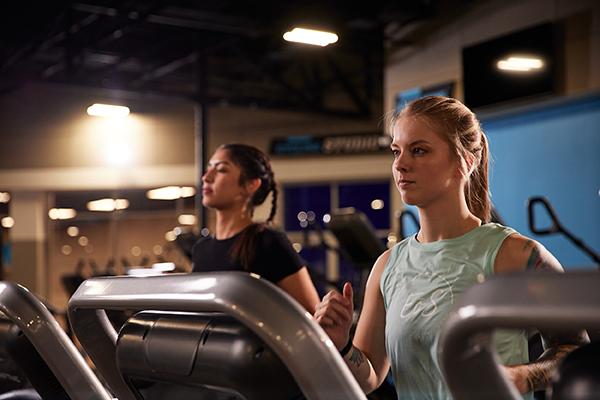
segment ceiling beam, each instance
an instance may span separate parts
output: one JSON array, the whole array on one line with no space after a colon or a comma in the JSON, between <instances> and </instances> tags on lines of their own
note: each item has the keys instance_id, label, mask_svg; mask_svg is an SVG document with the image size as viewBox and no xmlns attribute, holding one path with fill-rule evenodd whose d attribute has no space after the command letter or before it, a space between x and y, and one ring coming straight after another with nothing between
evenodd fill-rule
<instances>
[{"instance_id":1,"label":"ceiling beam","mask_svg":"<svg viewBox=\"0 0 600 400\"><path fill-rule=\"evenodd\" d=\"M346 77L344 73L335 61L331 57L327 57L328 63L330 68L336 77L341 86L356 106L359 113L366 115L370 115L370 106L367 99L361 97L358 91L350 80Z\"/></svg>"}]
</instances>

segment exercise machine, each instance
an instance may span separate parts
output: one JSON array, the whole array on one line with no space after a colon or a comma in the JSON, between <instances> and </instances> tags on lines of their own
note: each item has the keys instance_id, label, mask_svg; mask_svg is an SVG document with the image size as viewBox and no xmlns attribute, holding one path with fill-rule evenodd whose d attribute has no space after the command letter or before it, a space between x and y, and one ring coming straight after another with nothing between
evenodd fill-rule
<instances>
[{"instance_id":1,"label":"exercise machine","mask_svg":"<svg viewBox=\"0 0 600 400\"><path fill-rule=\"evenodd\" d=\"M113 398L94 374L74 345L42 302L22 286L11 282L0 282L0 311L3 315L5 329L3 337L6 352L12 357L16 364L22 367L22 371L42 398L82 400L109 400ZM18 399L35 398L35 393L19 392L8 398Z\"/></svg>"},{"instance_id":2,"label":"exercise machine","mask_svg":"<svg viewBox=\"0 0 600 400\"><path fill-rule=\"evenodd\" d=\"M492 340L492 332L496 329L523 329L532 328L559 331L571 330L575 332L584 329L600 329L600 275L596 272L574 272L562 274L544 274L526 272L519 274L493 277L484 283L473 286L464 293L454 307L443 328L440 339L441 346L440 361L447 384L454 398L468 400L482 399L497 400L522 399L515 387L507 379L501 370ZM583 359L589 368L574 369L579 373L556 377L554 385L562 394L551 398L555 400L573 399L584 400L600 398L600 380L589 380L588 376L600 377L600 361L592 355L598 353L597 343L580 348L573 358L577 361ZM561 379L580 380L584 385L574 385ZM575 386L579 386L578 393L564 389L571 387L573 391ZM587 351L594 352L591 356L580 356Z\"/></svg>"},{"instance_id":3,"label":"exercise machine","mask_svg":"<svg viewBox=\"0 0 600 400\"><path fill-rule=\"evenodd\" d=\"M551 204L545 197L539 196L528 198L527 208L528 212L528 219L529 229L535 234L544 236L559 233L566 237L578 248L592 259L600 270L600 254L595 251L582 240L569 231L564 226L559 220ZM536 218L535 210L536 206L540 206L544 208L550 217L551 225L545 228L541 228L536 225Z\"/></svg>"},{"instance_id":4,"label":"exercise machine","mask_svg":"<svg viewBox=\"0 0 600 400\"><path fill-rule=\"evenodd\" d=\"M83 283L69 301L69 317L73 331L112 391L121 400L141 399L143 388L136 387L136 382L145 381L201 387L205 389L234 393L249 399L258 398L257 390L265 398L279 398L264 394L271 388L276 386L272 380L265 385L257 378L250 384L233 380L227 383L228 376L237 377L236 366L252 362L260 369L262 364L283 365L304 396L310 400L341 398L353 400L366 398L348 368L324 331L301 306L276 286L254 275L238 272L175 274L165 276L92 278ZM138 314L117 333L106 317L106 310L153 311ZM272 349L273 356L269 359L261 360L265 349ZM286 380L284 371L279 371L276 377ZM297 386L285 384L292 394ZM140 360L142 349L145 360Z\"/></svg>"}]
</instances>

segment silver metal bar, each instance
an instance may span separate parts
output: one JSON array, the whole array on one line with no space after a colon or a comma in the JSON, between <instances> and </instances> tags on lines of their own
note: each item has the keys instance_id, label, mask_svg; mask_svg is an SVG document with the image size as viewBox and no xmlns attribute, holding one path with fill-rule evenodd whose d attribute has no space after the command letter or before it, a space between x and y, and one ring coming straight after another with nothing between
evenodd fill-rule
<instances>
[{"instance_id":1,"label":"silver metal bar","mask_svg":"<svg viewBox=\"0 0 600 400\"><path fill-rule=\"evenodd\" d=\"M441 347L440 360L447 383L454 397L458 399L472 400L485 398L491 400L521 399L513 385L502 375L499 359L493 346L491 334L494 329L509 328L519 329L534 328L561 332L600 328L600 274L596 272L574 272L559 274L534 272L501 276L495 276L486 282L474 286L463 294L447 320L441 334Z\"/></svg>"},{"instance_id":2,"label":"silver metal bar","mask_svg":"<svg viewBox=\"0 0 600 400\"><path fill-rule=\"evenodd\" d=\"M74 345L48 310L35 296L22 286L11 282L0 282L0 311L20 328L50 368L72 400L110 400L112 397L94 374Z\"/></svg>"},{"instance_id":3,"label":"silver metal bar","mask_svg":"<svg viewBox=\"0 0 600 400\"><path fill-rule=\"evenodd\" d=\"M73 330L102 375L121 400L134 398L116 370L115 352L116 336L113 327L102 321L104 309L204 312L220 312L230 315L253 331L270 346L288 368L306 397L311 400L340 399L367 399L327 335L305 310L284 292L274 285L255 276L243 273L227 272L204 274L175 274L166 276L94 278L84 282L69 301L69 317Z\"/></svg>"}]
</instances>

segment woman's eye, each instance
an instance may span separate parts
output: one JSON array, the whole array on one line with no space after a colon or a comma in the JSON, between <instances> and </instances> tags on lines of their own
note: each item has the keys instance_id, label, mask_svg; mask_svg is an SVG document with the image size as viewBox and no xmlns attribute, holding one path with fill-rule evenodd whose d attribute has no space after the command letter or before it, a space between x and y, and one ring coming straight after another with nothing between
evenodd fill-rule
<instances>
[{"instance_id":1,"label":"woman's eye","mask_svg":"<svg viewBox=\"0 0 600 400\"><path fill-rule=\"evenodd\" d=\"M423 148L417 147L415 148L413 148L412 151L414 155L422 155L426 153L426 152Z\"/></svg>"},{"instance_id":2,"label":"woman's eye","mask_svg":"<svg viewBox=\"0 0 600 400\"><path fill-rule=\"evenodd\" d=\"M397 158L400 154L401 153L397 150L393 149L391 149L391 152L394 158Z\"/></svg>"}]
</instances>

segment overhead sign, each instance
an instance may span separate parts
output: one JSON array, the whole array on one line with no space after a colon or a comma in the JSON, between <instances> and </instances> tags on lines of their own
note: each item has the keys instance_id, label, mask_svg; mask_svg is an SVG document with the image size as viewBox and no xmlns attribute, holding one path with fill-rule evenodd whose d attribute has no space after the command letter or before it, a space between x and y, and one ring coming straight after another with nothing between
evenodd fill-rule
<instances>
[{"instance_id":1,"label":"overhead sign","mask_svg":"<svg viewBox=\"0 0 600 400\"><path fill-rule=\"evenodd\" d=\"M389 150L391 139L389 136L376 133L374 134L359 134L343 135L321 136L306 135L290 137L272 140L270 148L270 154L275 155L327 155L354 154L375 153Z\"/></svg>"}]
</instances>

